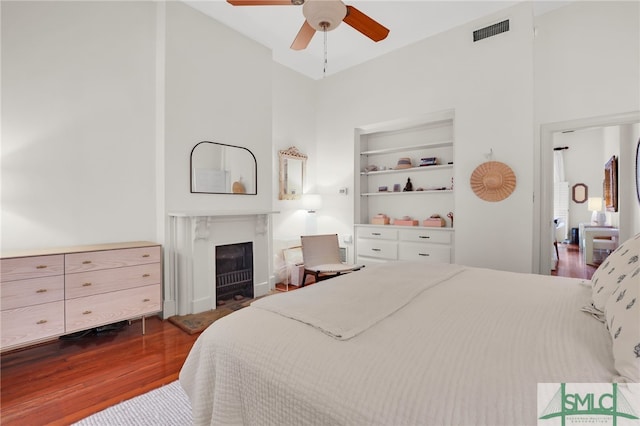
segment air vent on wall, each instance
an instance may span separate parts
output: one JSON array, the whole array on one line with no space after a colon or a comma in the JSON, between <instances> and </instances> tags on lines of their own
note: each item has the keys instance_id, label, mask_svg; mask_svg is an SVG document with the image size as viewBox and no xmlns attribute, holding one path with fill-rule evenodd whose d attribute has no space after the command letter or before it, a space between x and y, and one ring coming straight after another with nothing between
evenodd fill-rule
<instances>
[{"instance_id":1,"label":"air vent on wall","mask_svg":"<svg viewBox=\"0 0 640 426\"><path fill-rule=\"evenodd\" d=\"M474 42L505 32L509 31L509 19L501 22L473 31L473 38Z\"/></svg>"}]
</instances>

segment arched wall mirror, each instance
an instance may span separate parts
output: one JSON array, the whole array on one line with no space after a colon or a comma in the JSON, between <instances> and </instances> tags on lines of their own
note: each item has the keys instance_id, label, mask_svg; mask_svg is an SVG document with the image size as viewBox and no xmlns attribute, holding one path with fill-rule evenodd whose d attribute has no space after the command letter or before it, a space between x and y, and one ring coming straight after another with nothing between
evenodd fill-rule
<instances>
[{"instance_id":1,"label":"arched wall mirror","mask_svg":"<svg viewBox=\"0 0 640 426\"><path fill-rule=\"evenodd\" d=\"M248 148L207 141L202 141L195 145L191 152L190 161L190 171L191 193L236 194L257 195L257 163L254 155Z\"/></svg>"},{"instance_id":2,"label":"arched wall mirror","mask_svg":"<svg viewBox=\"0 0 640 426\"><path fill-rule=\"evenodd\" d=\"M291 200L300 199L302 195L304 187L304 181L306 173L306 164L307 156L299 152L296 147L291 147L286 150L279 150L279 200Z\"/></svg>"}]
</instances>

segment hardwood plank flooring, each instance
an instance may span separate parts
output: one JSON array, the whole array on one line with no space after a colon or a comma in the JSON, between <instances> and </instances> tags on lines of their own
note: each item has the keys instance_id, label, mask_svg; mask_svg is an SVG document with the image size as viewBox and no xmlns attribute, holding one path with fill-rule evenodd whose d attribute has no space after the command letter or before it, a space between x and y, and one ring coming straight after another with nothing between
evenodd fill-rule
<instances>
[{"instance_id":1,"label":"hardwood plank flooring","mask_svg":"<svg viewBox=\"0 0 640 426\"><path fill-rule=\"evenodd\" d=\"M551 271L551 275L588 279L590 279L597 268L597 266L589 265L585 264L582 258L582 256L577 245L567 244L558 244L559 259L556 265L556 270Z\"/></svg>"},{"instance_id":2,"label":"hardwood plank flooring","mask_svg":"<svg viewBox=\"0 0 640 426\"><path fill-rule=\"evenodd\" d=\"M172 324L157 317L146 319L146 335L141 335L142 327L140 319L119 331L72 340L58 340L32 347L5 353L1 355L0 406L0 423L5 426L16 425L67 425L110 406L176 380L180 369L198 335L189 335Z\"/></svg>"}]
</instances>

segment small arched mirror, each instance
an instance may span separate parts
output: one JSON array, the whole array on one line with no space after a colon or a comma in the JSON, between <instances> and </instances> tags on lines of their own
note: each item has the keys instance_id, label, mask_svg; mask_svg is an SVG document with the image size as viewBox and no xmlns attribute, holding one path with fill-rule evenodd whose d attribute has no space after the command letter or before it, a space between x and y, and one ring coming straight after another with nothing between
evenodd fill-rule
<instances>
[{"instance_id":1,"label":"small arched mirror","mask_svg":"<svg viewBox=\"0 0 640 426\"><path fill-rule=\"evenodd\" d=\"M572 200L576 203L584 203L588 198L588 186L582 183L577 183L579 184L575 184L572 188Z\"/></svg>"},{"instance_id":2,"label":"small arched mirror","mask_svg":"<svg viewBox=\"0 0 640 426\"><path fill-rule=\"evenodd\" d=\"M190 167L191 193L238 194L257 195L257 163L254 155L248 148L207 141L202 141L195 145L191 152Z\"/></svg>"},{"instance_id":3,"label":"small arched mirror","mask_svg":"<svg viewBox=\"0 0 640 426\"><path fill-rule=\"evenodd\" d=\"M307 156L299 152L296 147L291 147L286 150L279 150L279 162L280 166L279 175L279 200L293 200L300 199L302 195L304 187L304 182L306 171L306 164Z\"/></svg>"}]
</instances>

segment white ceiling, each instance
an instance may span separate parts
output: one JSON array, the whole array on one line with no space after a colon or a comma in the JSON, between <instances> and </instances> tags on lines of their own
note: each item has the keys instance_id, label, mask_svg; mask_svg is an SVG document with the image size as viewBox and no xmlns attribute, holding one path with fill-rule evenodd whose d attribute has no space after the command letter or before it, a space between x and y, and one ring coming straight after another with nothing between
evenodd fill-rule
<instances>
[{"instance_id":1,"label":"white ceiling","mask_svg":"<svg viewBox=\"0 0 640 426\"><path fill-rule=\"evenodd\" d=\"M512 6L520 1L444 0L440 1L424 0L343 0L345 4L353 6L390 29L387 39L375 43L348 25L343 23L334 30L327 33L327 64L326 75L330 75L433 35ZM323 33L316 33L307 49L298 52L289 48L304 21L301 6L233 6L224 0L184 1L185 3L271 49L275 61L314 79L323 78L324 46ZM533 7L536 15L569 3L564 1L536 0Z\"/></svg>"}]
</instances>

